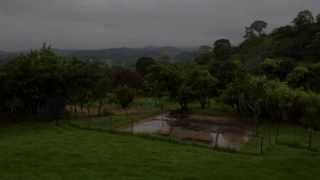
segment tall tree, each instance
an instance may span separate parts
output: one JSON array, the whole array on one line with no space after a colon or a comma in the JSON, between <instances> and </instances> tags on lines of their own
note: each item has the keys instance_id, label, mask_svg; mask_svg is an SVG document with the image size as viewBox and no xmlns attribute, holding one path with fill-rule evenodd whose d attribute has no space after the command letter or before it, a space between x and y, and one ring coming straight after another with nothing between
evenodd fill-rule
<instances>
[{"instance_id":1,"label":"tall tree","mask_svg":"<svg viewBox=\"0 0 320 180\"><path fill-rule=\"evenodd\" d=\"M252 39L252 38L256 37L256 34L255 34L253 29L251 27L247 27L246 25L245 29L245 33L244 38L248 40Z\"/></svg>"},{"instance_id":2,"label":"tall tree","mask_svg":"<svg viewBox=\"0 0 320 180\"><path fill-rule=\"evenodd\" d=\"M316 17L316 21L319 25L320 23L320 15L319 13Z\"/></svg>"},{"instance_id":3,"label":"tall tree","mask_svg":"<svg viewBox=\"0 0 320 180\"><path fill-rule=\"evenodd\" d=\"M134 90L126 86L121 86L123 87L119 87L116 91L115 94L119 104L120 104L122 108L126 108L129 107L130 103L132 103L134 99L135 94Z\"/></svg>"},{"instance_id":4,"label":"tall tree","mask_svg":"<svg viewBox=\"0 0 320 180\"><path fill-rule=\"evenodd\" d=\"M136 71L140 73L143 77L144 76L148 73L150 67L155 64L155 60L153 58L149 57L142 57L138 59L136 65Z\"/></svg>"},{"instance_id":5,"label":"tall tree","mask_svg":"<svg viewBox=\"0 0 320 180\"><path fill-rule=\"evenodd\" d=\"M301 27L305 25L313 24L314 22L314 18L312 12L309 10L306 10L299 12L297 16L293 21L293 23L294 23L296 27Z\"/></svg>"},{"instance_id":6,"label":"tall tree","mask_svg":"<svg viewBox=\"0 0 320 180\"><path fill-rule=\"evenodd\" d=\"M202 109L204 109L209 103L209 98L212 97L212 96L216 90L216 87L218 80L210 74L208 70L204 68L199 67L195 67L190 73L190 80L192 84L192 89L194 93L195 99L199 101L200 104Z\"/></svg>"},{"instance_id":7,"label":"tall tree","mask_svg":"<svg viewBox=\"0 0 320 180\"><path fill-rule=\"evenodd\" d=\"M299 88L302 87L306 89L310 89L310 85L308 80L310 77L310 72L308 68L304 66L298 66L293 69L293 70L288 76L287 80L290 86L295 88Z\"/></svg>"},{"instance_id":8,"label":"tall tree","mask_svg":"<svg viewBox=\"0 0 320 180\"><path fill-rule=\"evenodd\" d=\"M204 65L209 64L212 59L212 48L209 46L200 46L199 51L198 49L197 55L195 59L195 61L197 64Z\"/></svg>"},{"instance_id":9,"label":"tall tree","mask_svg":"<svg viewBox=\"0 0 320 180\"><path fill-rule=\"evenodd\" d=\"M143 86L143 76L138 73L134 71L124 68L114 68L111 75L112 77L112 84L114 88L116 88L126 86L132 89L136 89L137 90L142 88Z\"/></svg>"},{"instance_id":10,"label":"tall tree","mask_svg":"<svg viewBox=\"0 0 320 180\"><path fill-rule=\"evenodd\" d=\"M264 21L260 20L257 20L253 22L250 27L251 29L258 33L259 36L261 36L265 34L265 31L263 31L267 28L268 24Z\"/></svg>"},{"instance_id":11,"label":"tall tree","mask_svg":"<svg viewBox=\"0 0 320 180\"><path fill-rule=\"evenodd\" d=\"M220 39L216 41L215 40L214 46L214 50L213 48L214 54L214 56L216 60L224 61L228 59L229 59L232 54L232 47L230 41L227 39Z\"/></svg>"}]
</instances>

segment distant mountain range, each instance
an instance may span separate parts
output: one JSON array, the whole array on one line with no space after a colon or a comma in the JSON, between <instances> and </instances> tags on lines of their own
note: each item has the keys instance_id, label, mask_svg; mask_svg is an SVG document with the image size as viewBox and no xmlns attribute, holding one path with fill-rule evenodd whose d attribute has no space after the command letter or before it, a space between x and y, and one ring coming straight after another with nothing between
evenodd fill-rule
<instances>
[{"instance_id":1,"label":"distant mountain range","mask_svg":"<svg viewBox=\"0 0 320 180\"><path fill-rule=\"evenodd\" d=\"M6 56L8 53L9 52L1 51L0 49L0 58L2 56Z\"/></svg>"},{"instance_id":2,"label":"distant mountain range","mask_svg":"<svg viewBox=\"0 0 320 180\"><path fill-rule=\"evenodd\" d=\"M75 50L55 49L56 53L66 56L71 56L76 57L80 59L84 59L88 60L89 59L105 61L111 65L130 66L134 64L138 58L145 56L154 58L158 60L166 57L169 61L176 62L189 62L193 60L195 49L191 48L164 47L149 47L145 48L112 48L108 49L88 50Z\"/></svg>"},{"instance_id":3,"label":"distant mountain range","mask_svg":"<svg viewBox=\"0 0 320 180\"><path fill-rule=\"evenodd\" d=\"M172 62L190 62L193 60L196 48L189 48L167 47L148 47L144 48L121 48L99 49L90 50L66 49L54 49L55 52L59 54L64 56L75 57L84 60L95 60L107 62L108 64L118 66L133 66L138 58L145 56L152 57L157 60L162 59L166 59ZM12 57L22 52L11 52L9 53L4 51L0 51L0 61L6 60L8 56Z\"/></svg>"},{"instance_id":4,"label":"distant mountain range","mask_svg":"<svg viewBox=\"0 0 320 180\"><path fill-rule=\"evenodd\" d=\"M1 63L5 62L9 54L8 52L2 51L0 49L0 63Z\"/></svg>"}]
</instances>

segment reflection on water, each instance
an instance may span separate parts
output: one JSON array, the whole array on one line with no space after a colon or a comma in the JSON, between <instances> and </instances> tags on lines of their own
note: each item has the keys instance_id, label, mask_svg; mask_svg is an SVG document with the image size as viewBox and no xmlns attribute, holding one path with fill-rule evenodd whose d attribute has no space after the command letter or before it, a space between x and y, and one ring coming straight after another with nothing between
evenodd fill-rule
<instances>
[{"instance_id":1,"label":"reflection on water","mask_svg":"<svg viewBox=\"0 0 320 180\"><path fill-rule=\"evenodd\" d=\"M133 133L150 134L158 134L165 135L173 137L180 139L191 140L205 142L214 147L224 148L225 149L240 150L241 145L249 141L248 134L242 131L229 129L227 132L226 128L220 125L204 123L196 122L198 123L190 123L182 122L172 117L170 117L166 114L165 114L140 122L136 123L131 127L126 128L126 131L133 131Z\"/></svg>"},{"instance_id":2,"label":"reflection on water","mask_svg":"<svg viewBox=\"0 0 320 180\"><path fill-rule=\"evenodd\" d=\"M136 133L162 133L169 132L170 128L169 124L165 121L161 120L150 120L152 121L147 121L134 124L133 128L133 132ZM131 127L130 129L127 130L131 130Z\"/></svg>"},{"instance_id":3,"label":"reflection on water","mask_svg":"<svg viewBox=\"0 0 320 180\"><path fill-rule=\"evenodd\" d=\"M211 144L211 145L215 147L215 146L226 149L236 150L240 150L241 145L246 143L250 140L249 139L247 135L234 134L230 133L219 133L221 134L214 133L210 133L211 139L212 139Z\"/></svg>"}]
</instances>

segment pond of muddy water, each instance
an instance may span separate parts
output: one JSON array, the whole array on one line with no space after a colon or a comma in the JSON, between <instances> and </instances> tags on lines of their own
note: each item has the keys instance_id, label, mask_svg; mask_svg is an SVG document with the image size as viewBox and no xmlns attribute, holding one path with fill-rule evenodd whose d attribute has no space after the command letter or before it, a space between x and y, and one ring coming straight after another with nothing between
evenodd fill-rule
<instances>
[{"instance_id":1,"label":"pond of muddy water","mask_svg":"<svg viewBox=\"0 0 320 180\"><path fill-rule=\"evenodd\" d=\"M140 122L135 123L126 128L125 131L134 133L139 134L157 134L169 136L180 139L187 140L199 141L207 143L212 146L227 149L236 150L240 150L241 145L248 143L249 139L250 130L240 127L219 124L206 121L198 121L187 119L183 120L179 120L167 114L163 114Z\"/></svg>"}]
</instances>

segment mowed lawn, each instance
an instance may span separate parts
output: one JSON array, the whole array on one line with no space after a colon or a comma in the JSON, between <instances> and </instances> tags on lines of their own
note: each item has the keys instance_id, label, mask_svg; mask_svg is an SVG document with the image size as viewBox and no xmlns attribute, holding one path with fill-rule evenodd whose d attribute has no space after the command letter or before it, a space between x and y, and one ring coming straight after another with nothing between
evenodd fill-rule
<instances>
[{"instance_id":1,"label":"mowed lawn","mask_svg":"<svg viewBox=\"0 0 320 180\"><path fill-rule=\"evenodd\" d=\"M290 148L286 146L277 146L264 154L260 156L233 153L216 152L209 149L188 145L184 145L132 136L111 134L104 132L100 132L76 129L66 126L56 127L51 123L23 123L0 129L0 180L72 180L133 179L159 180L176 179L208 179L213 180L226 179L247 180L251 179L290 180L315 180L320 179L320 153L310 152L303 149Z\"/></svg>"}]
</instances>

